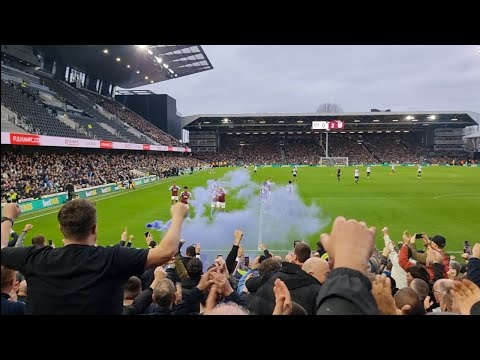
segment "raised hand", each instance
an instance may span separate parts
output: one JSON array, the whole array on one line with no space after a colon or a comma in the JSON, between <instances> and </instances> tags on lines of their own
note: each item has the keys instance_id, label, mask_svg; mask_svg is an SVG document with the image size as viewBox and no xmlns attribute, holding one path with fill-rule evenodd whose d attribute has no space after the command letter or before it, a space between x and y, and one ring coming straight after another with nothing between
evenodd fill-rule
<instances>
[{"instance_id":1,"label":"raised hand","mask_svg":"<svg viewBox=\"0 0 480 360\"><path fill-rule=\"evenodd\" d=\"M213 282L216 287L218 292L225 297L226 297L233 293L233 289L230 284L227 278L221 273L212 271L211 273L210 271L210 278Z\"/></svg>"},{"instance_id":2,"label":"raised hand","mask_svg":"<svg viewBox=\"0 0 480 360\"><path fill-rule=\"evenodd\" d=\"M434 303L433 301L430 301L430 296L427 296L424 300L424 309L426 310L430 308Z\"/></svg>"},{"instance_id":3,"label":"raised hand","mask_svg":"<svg viewBox=\"0 0 480 360\"><path fill-rule=\"evenodd\" d=\"M275 281L273 290L275 297L275 307L272 315L290 315L293 307L289 290L285 284L281 279L277 278Z\"/></svg>"},{"instance_id":4,"label":"raised hand","mask_svg":"<svg viewBox=\"0 0 480 360\"><path fill-rule=\"evenodd\" d=\"M455 281L451 290L451 292L457 304L462 315L470 315L471 307L476 303L480 301L480 288L476 284L471 281L467 279L462 279L462 281Z\"/></svg>"},{"instance_id":5,"label":"raised hand","mask_svg":"<svg viewBox=\"0 0 480 360\"><path fill-rule=\"evenodd\" d=\"M213 280L210 278L210 274L215 271L216 271L216 268L212 268L202 275L198 284L197 287L200 291L204 291L205 290L213 284Z\"/></svg>"},{"instance_id":6,"label":"raised hand","mask_svg":"<svg viewBox=\"0 0 480 360\"><path fill-rule=\"evenodd\" d=\"M154 272L154 278L160 280L166 278L167 275L165 270L164 270L163 266L157 266Z\"/></svg>"},{"instance_id":7,"label":"raised hand","mask_svg":"<svg viewBox=\"0 0 480 360\"><path fill-rule=\"evenodd\" d=\"M127 239L127 227L125 227L124 231L121 236L121 240L124 241L128 240Z\"/></svg>"},{"instance_id":8,"label":"raised hand","mask_svg":"<svg viewBox=\"0 0 480 360\"><path fill-rule=\"evenodd\" d=\"M474 247L473 245L472 253L472 257L474 257L478 259L480 259L480 243L475 243Z\"/></svg>"},{"instance_id":9,"label":"raised hand","mask_svg":"<svg viewBox=\"0 0 480 360\"><path fill-rule=\"evenodd\" d=\"M332 230L330 235L326 234L321 234L321 241L330 258L334 259L334 268L339 268L344 267L354 269L366 274L368 261L374 250L374 243L376 232L375 227L367 228L366 223L353 220L347 220L342 217L337 217L333 223Z\"/></svg>"},{"instance_id":10,"label":"raised hand","mask_svg":"<svg viewBox=\"0 0 480 360\"><path fill-rule=\"evenodd\" d=\"M187 215L188 211L188 210L184 203L178 202L176 204L171 207L171 211L172 219L184 220Z\"/></svg>"},{"instance_id":11,"label":"raised hand","mask_svg":"<svg viewBox=\"0 0 480 360\"><path fill-rule=\"evenodd\" d=\"M23 231L27 232L33 228L33 225L31 224L26 224Z\"/></svg>"},{"instance_id":12,"label":"raised hand","mask_svg":"<svg viewBox=\"0 0 480 360\"><path fill-rule=\"evenodd\" d=\"M200 254L201 250L200 242L199 244L198 242L195 246L195 252L197 255Z\"/></svg>"},{"instance_id":13,"label":"raised hand","mask_svg":"<svg viewBox=\"0 0 480 360\"><path fill-rule=\"evenodd\" d=\"M259 247L261 251L265 251L267 248L268 247L264 244L263 243L259 244Z\"/></svg>"},{"instance_id":14,"label":"raised hand","mask_svg":"<svg viewBox=\"0 0 480 360\"><path fill-rule=\"evenodd\" d=\"M389 277L384 276L376 275L375 279L372 284L372 294L376 301L380 314L387 315L397 315L398 313L395 302L394 298L391 291L391 282Z\"/></svg>"},{"instance_id":15,"label":"raised hand","mask_svg":"<svg viewBox=\"0 0 480 360\"><path fill-rule=\"evenodd\" d=\"M229 276L228 271L227 269L225 260L223 258L219 258L215 260L215 264L218 272L222 273L223 274L227 277Z\"/></svg>"},{"instance_id":16,"label":"raised hand","mask_svg":"<svg viewBox=\"0 0 480 360\"><path fill-rule=\"evenodd\" d=\"M242 230L235 230L234 235L234 245L239 246L240 242L242 241L243 237L244 234Z\"/></svg>"}]
</instances>

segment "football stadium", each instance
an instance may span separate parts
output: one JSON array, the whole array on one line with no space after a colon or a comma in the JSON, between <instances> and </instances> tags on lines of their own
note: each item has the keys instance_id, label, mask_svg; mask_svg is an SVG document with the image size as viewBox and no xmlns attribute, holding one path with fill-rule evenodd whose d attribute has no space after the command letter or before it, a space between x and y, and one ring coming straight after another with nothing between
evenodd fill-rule
<instances>
[{"instance_id":1,"label":"football stadium","mask_svg":"<svg viewBox=\"0 0 480 360\"><path fill-rule=\"evenodd\" d=\"M137 88L215 71L215 64L201 45L1 45L2 315L23 314L62 315L170 315L193 314L246 315L323 315L334 314L389 315L480 314L480 246L479 235L480 193L480 114L470 109L400 111L372 109L368 112L325 111L308 113L228 113L181 115L178 110L175 97Z\"/></svg>"}]
</instances>

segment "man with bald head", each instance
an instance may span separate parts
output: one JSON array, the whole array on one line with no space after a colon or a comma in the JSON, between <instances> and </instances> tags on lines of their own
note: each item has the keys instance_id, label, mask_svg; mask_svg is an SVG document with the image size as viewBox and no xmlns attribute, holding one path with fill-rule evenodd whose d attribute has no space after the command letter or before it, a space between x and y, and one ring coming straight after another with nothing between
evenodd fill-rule
<instances>
[{"instance_id":1,"label":"man with bald head","mask_svg":"<svg viewBox=\"0 0 480 360\"><path fill-rule=\"evenodd\" d=\"M302 268L305 272L309 274L318 280L322 284L324 283L330 271L329 265L327 261L318 257L312 257L307 259L303 265Z\"/></svg>"},{"instance_id":2,"label":"man with bald head","mask_svg":"<svg viewBox=\"0 0 480 360\"><path fill-rule=\"evenodd\" d=\"M394 298L397 309L401 311L403 315L421 315L425 314L425 310L421 301L418 295L413 289L409 288L403 288L396 292Z\"/></svg>"},{"instance_id":3,"label":"man with bald head","mask_svg":"<svg viewBox=\"0 0 480 360\"><path fill-rule=\"evenodd\" d=\"M454 283L454 281L449 279L440 279L435 282L433 286L433 292L436 304L440 305L442 300L443 296L446 294L448 294L453 287ZM438 306L431 311L436 312L440 312L441 310L440 306Z\"/></svg>"},{"instance_id":4,"label":"man with bald head","mask_svg":"<svg viewBox=\"0 0 480 360\"><path fill-rule=\"evenodd\" d=\"M216 305L214 309L208 312L205 312L204 315L249 315L248 311L242 307L235 303L231 302L226 302L228 303L221 303L217 305Z\"/></svg>"},{"instance_id":5,"label":"man with bald head","mask_svg":"<svg viewBox=\"0 0 480 360\"><path fill-rule=\"evenodd\" d=\"M423 280L418 278L414 278L410 284L409 287L415 291L415 292L419 297L422 302L423 302L428 295L430 290L428 284Z\"/></svg>"}]
</instances>

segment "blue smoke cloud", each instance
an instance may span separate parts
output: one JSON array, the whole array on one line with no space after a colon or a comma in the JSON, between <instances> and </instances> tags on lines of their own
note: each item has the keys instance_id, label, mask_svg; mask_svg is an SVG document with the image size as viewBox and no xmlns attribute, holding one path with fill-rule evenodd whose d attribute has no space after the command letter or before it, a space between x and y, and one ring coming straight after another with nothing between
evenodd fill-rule
<instances>
[{"instance_id":1,"label":"blue smoke cloud","mask_svg":"<svg viewBox=\"0 0 480 360\"><path fill-rule=\"evenodd\" d=\"M149 229L160 231L167 231L170 226L172 220L170 220L166 222L164 222L160 220L156 220L156 221L149 223L146 224L146 227Z\"/></svg>"},{"instance_id":2,"label":"blue smoke cloud","mask_svg":"<svg viewBox=\"0 0 480 360\"><path fill-rule=\"evenodd\" d=\"M263 211L261 211L260 193L260 184L253 182L248 171L244 169L238 169L228 173L218 180L207 180L207 187L197 187L192 190L191 208L195 209L195 216L189 221L185 221L182 231L182 236L188 245L200 242L202 249L230 251L235 229L241 229L244 233L243 242L245 249L257 249L259 240L267 245L276 244L275 248L288 249L292 248L293 241L297 239L303 239L312 234L317 233L328 223L328 219L322 219L320 208L314 204L306 205L300 197L295 188L292 194L287 192L285 186L273 183L271 189L271 194L263 206ZM211 187L214 183L224 188L227 193L226 204L227 208L226 212L217 212L212 221L209 216L209 212L211 200ZM240 199L246 203L242 209L229 210L229 202L232 198L233 192L236 199ZM156 221L149 224L153 228L163 232L168 228L169 222Z\"/></svg>"}]
</instances>

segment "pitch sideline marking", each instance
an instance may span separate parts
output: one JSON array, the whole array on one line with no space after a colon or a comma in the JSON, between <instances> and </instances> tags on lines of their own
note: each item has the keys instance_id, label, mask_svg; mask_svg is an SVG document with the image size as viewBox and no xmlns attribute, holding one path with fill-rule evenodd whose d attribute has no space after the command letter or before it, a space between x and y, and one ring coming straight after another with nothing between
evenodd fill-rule
<instances>
[{"instance_id":1,"label":"pitch sideline marking","mask_svg":"<svg viewBox=\"0 0 480 360\"><path fill-rule=\"evenodd\" d=\"M442 195L433 197L434 199L439 198L452 196L461 195L468 195L475 194L480 195L480 192L476 192L474 193L464 193L450 194Z\"/></svg>"}]
</instances>

